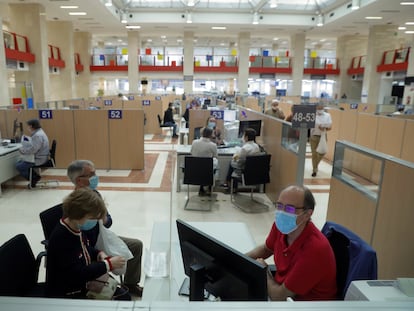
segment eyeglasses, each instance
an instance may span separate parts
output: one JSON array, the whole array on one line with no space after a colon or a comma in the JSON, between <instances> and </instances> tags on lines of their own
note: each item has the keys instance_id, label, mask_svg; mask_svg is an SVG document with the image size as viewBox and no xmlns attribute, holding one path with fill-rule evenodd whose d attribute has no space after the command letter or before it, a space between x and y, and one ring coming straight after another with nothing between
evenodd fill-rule
<instances>
[{"instance_id":1,"label":"eyeglasses","mask_svg":"<svg viewBox=\"0 0 414 311\"><path fill-rule=\"evenodd\" d=\"M287 213L292 214L296 214L296 210L301 210L306 208L304 207L295 207L294 205L288 204L284 205L283 203L279 202L275 202L274 204L276 209L280 211L284 211Z\"/></svg>"},{"instance_id":2,"label":"eyeglasses","mask_svg":"<svg viewBox=\"0 0 414 311\"><path fill-rule=\"evenodd\" d=\"M96 175L96 174L95 170L94 172L89 173L91 174L85 175L81 175L78 177L85 178L89 178Z\"/></svg>"}]
</instances>

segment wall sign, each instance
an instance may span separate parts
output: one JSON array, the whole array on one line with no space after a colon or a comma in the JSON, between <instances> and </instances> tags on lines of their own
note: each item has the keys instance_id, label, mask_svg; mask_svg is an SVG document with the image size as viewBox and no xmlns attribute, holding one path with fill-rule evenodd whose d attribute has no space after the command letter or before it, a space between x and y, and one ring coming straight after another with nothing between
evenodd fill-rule
<instances>
[{"instance_id":1,"label":"wall sign","mask_svg":"<svg viewBox=\"0 0 414 311\"><path fill-rule=\"evenodd\" d=\"M224 118L224 111L222 110L211 110L210 113L210 115L214 117L217 120L223 120Z\"/></svg>"},{"instance_id":2,"label":"wall sign","mask_svg":"<svg viewBox=\"0 0 414 311\"><path fill-rule=\"evenodd\" d=\"M316 114L316 105L294 105L293 108L292 127L295 128L314 128L315 124Z\"/></svg>"},{"instance_id":3,"label":"wall sign","mask_svg":"<svg viewBox=\"0 0 414 311\"><path fill-rule=\"evenodd\" d=\"M112 100L104 100L103 102L104 106L112 106Z\"/></svg>"},{"instance_id":4,"label":"wall sign","mask_svg":"<svg viewBox=\"0 0 414 311\"><path fill-rule=\"evenodd\" d=\"M142 100L142 105L145 106L150 106L150 100Z\"/></svg>"},{"instance_id":5,"label":"wall sign","mask_svg":"<svg viewBox=\"0 0 414 311\"><path fill-rule=\"evenodd\" d=\"M122 110L108 110L108 118L111 119L122 119Z\"/></svg>"},{"instance_id":6,"label":"wall sign","mask_svg":"<svg viewBox=\"0 0 414 311\"><path fill-rule=\"evenodd\" d=\"M39 110L39 119L53 119L53 115L52 110Z\"/></svg>"}]
</instances>

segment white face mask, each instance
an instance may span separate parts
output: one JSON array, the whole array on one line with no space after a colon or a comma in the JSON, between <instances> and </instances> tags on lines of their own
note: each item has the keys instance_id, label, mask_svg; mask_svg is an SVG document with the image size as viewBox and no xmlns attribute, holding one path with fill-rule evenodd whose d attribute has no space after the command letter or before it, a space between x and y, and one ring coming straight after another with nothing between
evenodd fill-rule
<instances>
[{"instance_id":1,"label":"white face mask","mask_svg":"<svg viewBox=\"0 0 414 311\"><path fill-rule=\"evenodd\" d=\"M318 115L322 115L324 111L323 109L319 109L321 110L317 110L316 112Z\"/></svg>"}]
</instances>

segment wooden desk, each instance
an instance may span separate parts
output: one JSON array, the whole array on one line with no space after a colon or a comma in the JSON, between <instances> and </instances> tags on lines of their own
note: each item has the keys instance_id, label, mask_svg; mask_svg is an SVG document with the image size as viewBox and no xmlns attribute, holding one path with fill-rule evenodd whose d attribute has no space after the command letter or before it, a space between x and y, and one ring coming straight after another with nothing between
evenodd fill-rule
<instances>
[{"instance_id":1,"label":"wooden desk","mask_svg":"<svg viewBox=\"0 0 414 311\"><path fill-rule=\"evenodd\" d=\"M227 173L233 154L237 152L240 147L233 147L229 148L224 148L218 149L219 174L219 182L225 182ZM176 169L177 183L177 187L176 191L179 192L181 191L181 186L183 179L183 172L182 168L184 167L184 160L185 156L191 155L191 145L177 145L177 162Z\"/></svg>"},{"instance_id":2,"label":"wooden desk","mask_svg":"<svg viewBox=\"0 0 414 311\"><path fill-rule=\"evenodd\" d=\"M6 147L0 145L0 196L1 194L1 184L6 181L18 175L19 174L16 169L15 165L20 156L19 149L21 146L21 144L10 144Z\"/></svg>"}]
</instances>

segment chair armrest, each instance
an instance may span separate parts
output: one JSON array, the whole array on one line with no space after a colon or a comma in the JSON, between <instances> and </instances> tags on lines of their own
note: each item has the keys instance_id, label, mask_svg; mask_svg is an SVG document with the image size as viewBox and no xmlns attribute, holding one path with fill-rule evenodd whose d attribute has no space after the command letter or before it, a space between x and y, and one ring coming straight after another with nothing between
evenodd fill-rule
<instances>
[{"instance_id":1,"label":"chair armrest","mask_svg":"<svg viewBox=\"0 0 414 311\"><path fill-rule=\"evenodd\" d=\"M46 240L42 240L41 243L41 244L45 246L46 250L48 246L48 240L44 239Z\"/></svg>"}]
</instances>

